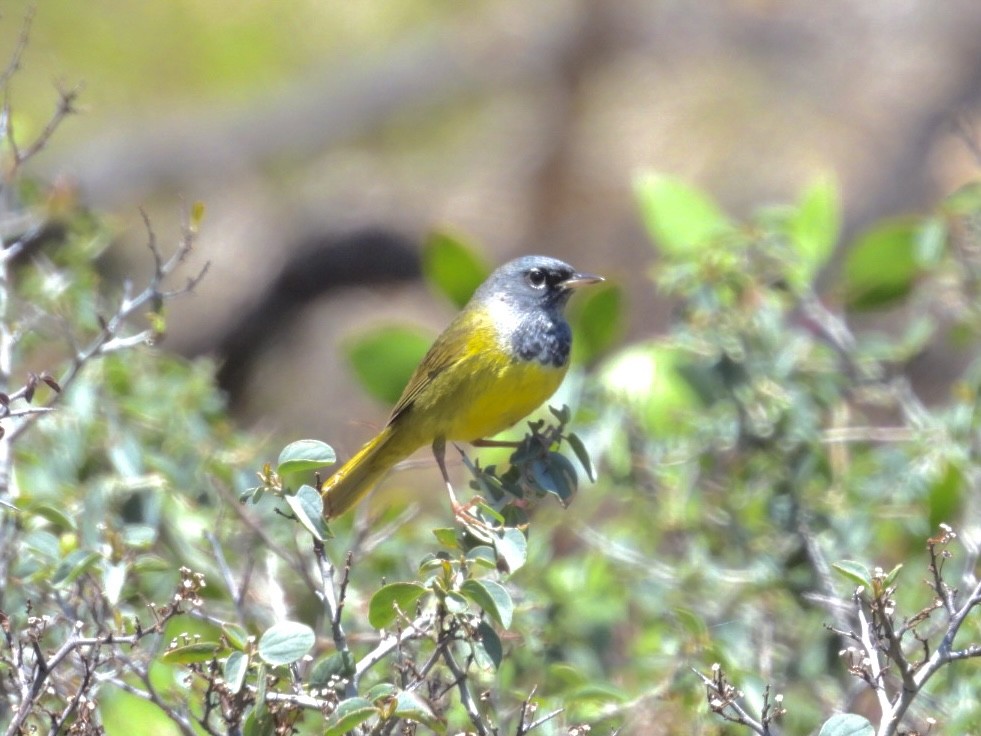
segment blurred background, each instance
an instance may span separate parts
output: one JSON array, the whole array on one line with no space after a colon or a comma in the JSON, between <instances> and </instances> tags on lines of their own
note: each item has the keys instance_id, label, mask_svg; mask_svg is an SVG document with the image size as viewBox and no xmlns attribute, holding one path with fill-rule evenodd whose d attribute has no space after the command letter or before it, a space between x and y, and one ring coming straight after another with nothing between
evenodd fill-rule
<instances>
[{"instance_id":1,"label":"blurred background","mask_svg":"<svg viewBox=\"0 0 981 736\"><path fill-rule=\"evenodd\" d=\"M210 354L227 361L221 377L243 422L285 437L324 437L347 456L384 421L387 409L362 394L343 360L343 340L368 326L397 319L439 330L454 310L427 291L419 279L418 246L434 227L449 228L485 248L492 263L531 251L556 255L622 284L629 298L631 337L657 334L671 309L649 294L646 271L653 254L634 207L630 180L638 170L661 169L704 187L737 218L766 203L791 201L815 176L830 175L839 181L844 205L844 243L867 223L892 213L920 210L976 175L976 159L956 129L981 120L981 4L974 0L710 0L550 0L459 3L446 0L292 3L98 0L37 2L22 70L13 82L16 133L28 137L43 128L57 99L55 87L83 84L82 114L69 119L36 164L36 173L75 191L83 202L116 214L119 241L106 268L127 274L147 259L139 207L146 208L162 241L177 235L181 210L200 199L208 208L196 259L213 265L194 296L173 305L165 347L190 355ZM29 4L11 1L0 20L4 58L15 48Z\"/></svg>"}]
</instances>

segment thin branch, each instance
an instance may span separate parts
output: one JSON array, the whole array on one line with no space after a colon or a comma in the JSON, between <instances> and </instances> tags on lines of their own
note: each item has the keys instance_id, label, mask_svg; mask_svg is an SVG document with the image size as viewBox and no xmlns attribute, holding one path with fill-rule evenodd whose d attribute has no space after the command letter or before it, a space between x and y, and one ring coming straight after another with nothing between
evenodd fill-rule
<instances>
[{"instance_id":1,"label":"thin branch","mask_svg":"<svg viewBox=\"0 0 981 736\"><path fill-rule=\"evenodd\" d=\"M922 433L905 426L887 427L863 426L865 427L839 427L826 430L821 434L821 442L828 444L866 442L880 442L885 443L913 441L921 437Z\"/></svg>"},{"instance_id":2,"label":"thin branch","mask_svg":"<svg viewBox=\"0 0 981 736\"><path fill-rule=\"evenodd\" d=\"M14 155L14 171L44 149L67 116L78 113L75 103L82 90L82 85L80 84L70 89L58 88L59 99L55 110L44 128L27 148L19 151L14 141L13 126L8 122L7 126L8 140Z\"/></svg>"},{"instance_id":3,"label":"thin branch","mask_svg":"<svg viewBox=\"0 0 981 736\"><path fill-rule=\"evenodd\" d=\"M435 615L431 612L418 617L397 634L390 635L381 640L376 648L363 657L356 665L355 682L359 681L363 674L376 665L406 641L427 636L432 629L435 621Z\"/></svg>"},{"instance_id":4,"label":"thin branch","mask_svg":"<svg viewBox=\"0 0 981 736\"><path fill-rule=\"evenodd\" d=\"M225 557L220 541L213 531L207 530L205 535L212 548L213 553L223 580L229 593L231 599L235 605L239 623L244 623L245 616L242 607L242 602L243 598L242 591L237 583Z\"/></svg>"},{"instance_id":5,"label":"thin branch","mask_svg":"<svg viewBox=\"0 0 981 736\"><path fill-rule=\"evenodd\" d=\"M321 584L317 592L324 606L326 617L330 623L333 640L337 651L345 663L352 661L352 655L340 619L351 564L351 558L350 553L346 559L344 575L339 596L335 590L333 579L334 567L327 557L324 544L318 540L314 541L314 552L321 578ZM357 695L357 677L348 677L345 686L345 696L349 698Z\"/></svg>"},{"instance_id":6,"label":"thin branch","mask_svg":"<svg viewBox=\"0 0 981 736\"><path fill-rule=\"evenodd\" d=\"M884 717L888 715L891 708L891 704L889 696L885 689L881 662L879 658L879 648L874 642L870 625L861 604L860 589L854 595L860 628L860 641L865 651L865 658L871 674L870 682L875 692L881 712Z\"/></svg>"},{"instance_id":7,"label":"thin branch","mask_svg":"<svg viewBox=\"0 0 981 736\"><path fill-rule=\"evenodd\" d=\"M5 732L5 736L14 736L20 733L21 728L28 717L38 696L45 691L45 684L52 672L56 670L63 660L73 653L81 649L111 645L115 646L134 645L147 636L160 633L168 619L183 612L178 606L174 606L152 626L146 629L140 629L134 634L121 636L111 633L97 637L80 637L74 629L67 640L51 656L44 660L39 649L35 648L36 658L36 666L30 667L33 676L29 684L29 692L22 692L20 704ZM22 662L16 669L22 671L26 662ZM22 690L27 681L21 677Z\"/></svg>"},{"instance_id":8,"label":"thin branch","mask_svg":"<svg viewBox=\"0 0 981 736\"><path fill-rule=\"evenodd\" d=\"M489 736L493 731L484 721L468 684L468 676L456 661L448 647L444 645L442 650L444 661L456 679L455 683L459 691L461 702L471 721L480 736Z\"/></svg>"},{"instance_id":9,"label":"thin branch","mask_svg":"<svg viewBox=\"0 0 981 736\"><path fill-rule=\"evenodd\" d=\"M194 289L207 272L209 264L205 264L197 275L189 279L185 288L166 292L162 288L163 282L186 258L192 249L196 238L196 230L185 220L177 247L168 259L160 260L152 228L148 228L148 246L155 255L155 271L146 287L138 295L132 296L130 284L124 285L124 293L114 314L105 322L101 331L85 348L77 349L71 363L58 381L62 390L54 395L46 406L51 409L79 375L83 367L94 358L143 343L153 336L152 330L143 330L133 336L119 336L120 332L133 317L149 308L156 309L161 301L186 293ZM30 415L8 433L7 438L11 442L32 426L36 416Z\"/></svg>"},{"instance_id":10,"label":"thin branch","mask_svg":"<svg viewBox=\"0 0 981 736\"><path fill-rule=\"evenodd\" d=\"M770 736L770 729L767 725L753 718L736 700L743 695L725 678L720 666L717 664L713 666L713 677L708 676L693 668L693 672L700 678L706 687L710 709L727 720L745 726L761 736Z\"/></svg>"},{"instance_id":11,"label":"thin branch","mask_svg":"<svg viewBox=\"0 0 981 736\"><path fill-rule=\"evenodd\" d=\"M12 78L20 69L23 55L29 43L31 29L36 12L36 7L31 4L25 14L14 50L6 67L0 75L0 85L5 92Z\"/></svg>"}]
</instances>

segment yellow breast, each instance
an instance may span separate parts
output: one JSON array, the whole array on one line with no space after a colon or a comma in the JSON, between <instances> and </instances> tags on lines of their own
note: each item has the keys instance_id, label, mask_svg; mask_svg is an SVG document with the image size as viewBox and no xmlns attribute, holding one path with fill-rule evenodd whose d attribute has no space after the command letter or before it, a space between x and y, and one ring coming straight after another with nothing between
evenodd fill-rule
<instances>
[{"instance_id":1,"label":"yellow breast","mask_svg":"<svg viewBox=\"0 0 981 736\"><path fill-rule=\"evenodd\" d=\"M420 446L440 436L448 440L469 441L493 436L518 422L545 402L558 388L566 372L566 366L557 367L534 360L524 360L515 355L501 338L490 320L471 314L465 326L455 324L440 338L451 342L433 347L442 352L452 351L455 357L442 368L423 379L426 385L412 398L412 407L394 421L415 436Z\"/></svg>"}]
</instances>

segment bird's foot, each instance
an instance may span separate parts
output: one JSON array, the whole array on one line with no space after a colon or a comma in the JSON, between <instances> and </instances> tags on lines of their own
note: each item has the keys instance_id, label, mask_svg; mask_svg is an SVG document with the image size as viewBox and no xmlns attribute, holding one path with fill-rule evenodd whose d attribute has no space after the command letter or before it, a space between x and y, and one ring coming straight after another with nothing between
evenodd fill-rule
<instances>
[{"instance_id":1,"label":"bird's foot","mask_svg":"<svg viewBox=\"0 0 981 736\"><path fill-rule=\"evenodd\" d=\"M451 500L451 505L455 518L468 532L485 541L489 541L500 536L501 526L492 523L480 518L476 512L477 506L487 508L486 503L483 498L476 496L461 505L455 498Z\"/></svg>"}]
</instances>

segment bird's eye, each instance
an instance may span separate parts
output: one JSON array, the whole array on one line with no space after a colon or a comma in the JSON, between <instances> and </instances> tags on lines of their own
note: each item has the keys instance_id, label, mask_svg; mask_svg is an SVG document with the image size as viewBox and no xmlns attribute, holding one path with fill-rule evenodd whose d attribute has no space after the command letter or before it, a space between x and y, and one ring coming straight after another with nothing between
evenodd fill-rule
<instances>
[{"instance_id":1,"label":"bird's eye","mask_svg":"<svg viewBox=\"0 0 981 736\"><path fill-rule=\"evenodd\" d=\"M543 288L547 280L545 271L539 268L534 268L527 272L527 282L534 288L539 289Z\"/></svg>"}]
</instances>

